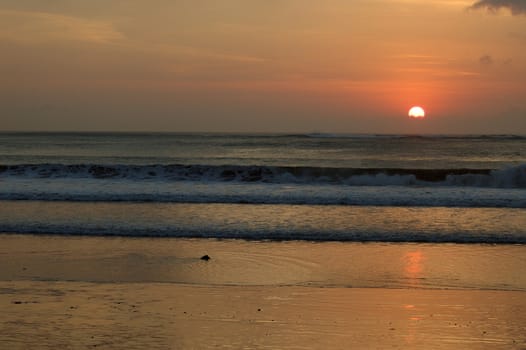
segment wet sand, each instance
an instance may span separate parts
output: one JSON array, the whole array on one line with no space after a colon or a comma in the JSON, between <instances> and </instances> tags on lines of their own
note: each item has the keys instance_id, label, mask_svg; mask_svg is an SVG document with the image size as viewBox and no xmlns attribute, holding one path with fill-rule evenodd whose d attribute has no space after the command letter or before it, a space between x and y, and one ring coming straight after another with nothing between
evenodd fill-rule
<instances>
[{"instance_id":1,"label":"wet sand","mask_svg":"<svg viewBox=\"0 0 526 350\"><path fill-rule=\"evenodd\" d=\"M115 348L126 349L167 348L182 349L229 348L322 349L332 348L383 349L388 348L445 349L523 349L526 345L526 298L523 292L387 289L288 287L218 286L142 283L19 282L1 282L0 304L2 308L0 344L4 349L47 348Z\"/></svg>"},{"instance_id":2,"label":"wet sand","mask_svg":"<svg viewBox=\"0 0 526 350\"><path fill-rule=\"evenodd\" d=\"M0 349L61 348L143 349L148 348L200 349L204 348L297 349L353 348L360 349L410 348L421 349L526 349L526 295L523 276L525 260L524 246L499 246L274 242L161 239L102 238L17 235L0 235ZM199 259L204 254L210 254L209 262Z\"/></svg>"}]
</instances>

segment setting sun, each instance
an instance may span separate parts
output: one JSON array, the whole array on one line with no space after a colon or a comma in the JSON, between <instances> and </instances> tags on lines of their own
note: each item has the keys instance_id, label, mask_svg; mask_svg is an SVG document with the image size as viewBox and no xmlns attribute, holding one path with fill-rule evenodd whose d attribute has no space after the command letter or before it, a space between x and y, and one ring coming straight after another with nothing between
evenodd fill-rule
<instances>
[{"instance_id":1,"label":"setting sun","mask_svg":"<svg viewBox=\"0 0 526 350\"><path fill-rule=\"evenodd\" d=\"M411 108L408 113L408 116L413 118L420 119L425 117L425 113L424 109L418 106L415 106Z\"/></svg>"}]
</instances>

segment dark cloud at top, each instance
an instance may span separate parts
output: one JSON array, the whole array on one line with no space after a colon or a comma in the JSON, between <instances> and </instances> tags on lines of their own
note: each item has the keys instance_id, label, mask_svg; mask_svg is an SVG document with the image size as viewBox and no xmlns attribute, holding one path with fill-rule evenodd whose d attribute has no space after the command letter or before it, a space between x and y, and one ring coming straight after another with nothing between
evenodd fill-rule
<instances>
[{"instance_id":1,"label":"dark cloud at top","mask_svg":"<svg viewBox=\"0 0 526 350\"><path fill-rule=\"evenodd\" d=\"M502 8L506 8L510 10L513 15L526 15L526 0L477 0L469 9L486 9L490 11L494 12Z\"/></svg>"}]
</instances>

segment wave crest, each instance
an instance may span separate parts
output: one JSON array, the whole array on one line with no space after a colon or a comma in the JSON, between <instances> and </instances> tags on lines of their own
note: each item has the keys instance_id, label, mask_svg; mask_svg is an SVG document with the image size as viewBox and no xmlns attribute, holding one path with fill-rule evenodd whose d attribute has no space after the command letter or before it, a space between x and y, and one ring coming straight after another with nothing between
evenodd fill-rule
<instances>
[{"instance_id":1,"label":"wave crest","mask_svg":"<svg viewBox=\"0 0 526 350\"><path fill-rule=\"evenodd\" d=\"M226 165L219 166L211 165L115 165L93 164L27 164L19 165L0 166L0 177L35 178L85 178L104 179L108 178L136 180L148 179L166 181L228 181L274 183L332 183L359 186L381 186L394 185L403 186L422 185L491 187L500 188L526 188L526 164L499 169L425 169L383 168L343 168L309 167L248 166Z\"/></svg>"}]
</instances>

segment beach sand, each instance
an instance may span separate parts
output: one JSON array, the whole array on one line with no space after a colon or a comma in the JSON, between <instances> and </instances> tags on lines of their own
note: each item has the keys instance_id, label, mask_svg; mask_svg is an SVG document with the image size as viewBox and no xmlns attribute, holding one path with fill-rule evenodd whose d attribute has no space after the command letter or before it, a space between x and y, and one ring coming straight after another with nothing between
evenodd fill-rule
<instances>
[{"instance_id":1,"label":"beach sand","mask_svg":"<svg viewBox=\"0 0 526 350\"><path fill-rule=\"evenodd\" d=\"M398 348L433 349L526 349L526 297L524 276L525 246L327 243L291 242L252 242L232 240L171 239L0 235L0 349L61 348L143 349L148 348L200 349L206 348L255 349L323 349L332 348L375 349ZM208 262L199 258L206 254L212 257Z\"/></svg>"}]
</instances>

